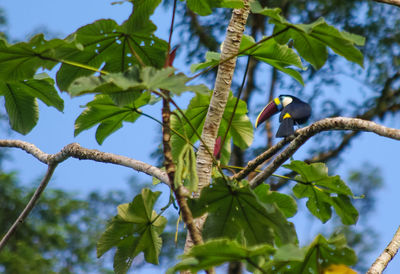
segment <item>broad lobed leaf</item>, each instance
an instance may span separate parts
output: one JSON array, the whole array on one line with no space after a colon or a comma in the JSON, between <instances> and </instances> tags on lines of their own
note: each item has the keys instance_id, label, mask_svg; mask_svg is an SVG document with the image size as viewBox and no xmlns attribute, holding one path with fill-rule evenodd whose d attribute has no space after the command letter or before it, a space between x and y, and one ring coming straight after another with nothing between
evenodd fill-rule
<instances>
[{"instance_id":1,"label":"broad lobed leaf","mask_svg":"<svg viewBox=\"0 0 400 274\"><path fill-rule=\"evenodd\" d=\"M75 121L75 136L84 131L98 124L99 124L96 133L96 141L100 144L111 134L121 127L123 122L133 122L140 117L141 114L140 107L148 103L150 99L150 94L147 92L140 94L130 103L122 107L117 105L109 95L99 95L95 96L94 100L90 102L86 105L86 108Z\"/></svg>"},{"instance_id":2,"label":"broad lobed leaf","mask_svg":"<svg viewBox=\"0 0 400 274\"><path fill-rule=\"evenodd\" d=\"M244 242L249 246L265 243L271 244L275 243L279 244L292 243L296 242L296 233L291 223L287 222L286 218L275 204L260 202L255 194L248 186L242 187L227 185L223 178L217 178L209 188L203 188L200 198L191 201L191 207L194 217L200 216L208 211L208 217L204 226L203 235L205 239L225 238L236 239ZM228 183L233 185L233 182Z\"/></svg>"},{"instance_id":3,"label":"broad lobed leaf","mask_svg":"<svg viewBox=\"0 0 400 274\"><path fill-rule=\"evenodd\" d=\"M358 212L352 204L350 200L353 194L349 187L341 180L339 176L329 176L327 166L322 163L307 164L301 161L293 161L289 164L283 166L299 174L296 179L301 181L293 187L293 193L298 198L309 198L306 204L310 212L324 223L330 219L332 212L331 207L333 207L341 219L342 223L347 225L356 223L358 218Z\"/></svg>"},{"instance_id":4,"label":"broad lobed leaf","mask_svg":"<svg viewBox=\"0 0 400 274\"><path fill-rule=\"evenodd\" d=\"M256 1L251 2L251 12L261 14L270 17L270 22L275 24L274 33L283 32L274 38L281 44L286 44L290 40L294 41L293 45L302 57L317 69L321 68L325 63L328 57L327 47L331 48L334 52L350 61L358 64L363 68L363 56L356 46L362 46L366 40L363 37L343 31L341 32L334 27L327 24L323 18L320 18L315 22L308 24L292 24L280 15L281 10L276 8L274 9L264 8Z\"/></svg>"},{"instance_id":5,"label":"broad lobed leaf","mask_svg":"<svg viewBox=\"0 0 400 274\"><path fill-rule=\"evenodd\" d=\"M159 216L153 209L154 205L161 192L154 193L145 187L140 194L136 196L132 202L128 204L123 204L118 207L118 215L112 218L108 224L106 230L100 238L97 244L97 256L100 257L111 248L116 247L117 251L114 258L114 271L117 273L126 273L130 267L134 258L143 251L145 260L153 264L158 264L158 258L162 243L160 235L164 229L167 221L163 216Z\"/></svg>"},{"instance_id":6,"label":"broad lobed leaf","mask_svg":"<svg viewBox=\"0 0 400 274\"><path fill-rule=\"evenodd\" d=\"M216 240L211 240L202 245L195 246L186 254L182 255L182 261L167 271L168 274L175 273L180 270L185 270L198 271L220 265L226 262L233 262L251 260L256 261L260 257L267 257L275 252L274 248L267 244L250 247L241 246L240 244L235 241L224 239L220 239Z\"/></svg>"}]
</instances>

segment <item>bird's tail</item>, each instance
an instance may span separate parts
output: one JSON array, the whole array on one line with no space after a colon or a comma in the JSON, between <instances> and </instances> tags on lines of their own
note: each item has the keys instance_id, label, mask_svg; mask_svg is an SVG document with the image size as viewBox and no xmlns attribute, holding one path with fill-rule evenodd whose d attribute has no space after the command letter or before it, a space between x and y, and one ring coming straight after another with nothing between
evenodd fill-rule
<instances>
[{"instance_id":1,"label":"bird's tail","mask_svg":"<svg viewBox=\"0 0 400 274\"><path fill-rule=\"evenodd\" d=\"M276 137L286 137L292 135L294 132L294 121L292 117L284 117L276 134Z\"/></svg>"}]
</instances>

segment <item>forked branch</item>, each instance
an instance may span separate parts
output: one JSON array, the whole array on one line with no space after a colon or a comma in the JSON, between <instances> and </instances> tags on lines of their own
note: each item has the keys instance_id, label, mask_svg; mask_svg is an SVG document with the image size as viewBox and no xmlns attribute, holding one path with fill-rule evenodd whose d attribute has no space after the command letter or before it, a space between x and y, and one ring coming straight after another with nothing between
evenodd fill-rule
<instances>
[{"instance_id":1,"label":"forked branch","mask_svg":"<svg viewBox=\"0 0 400 274\"><path fill-rule=\"evenodd\" d=\"M48 154L42 151L34 145L30 143L18 140L0 140L0 147L9 147L20 148L33 156L43 163L47 164L47 165L60 163L71 157L82 160L91 160L99 162L108 163L128 167L140 172L145 173L160 180L160 181L170 185L167 174L161 169L141 161L124 156L111 153L102 152L98 150L81 147L78 143L72 143L66 146L59 152L55 154Z\"/></svg>"},{"instance_id":2,"label":"forked branch","mask_svg":"<svg viewBox=\"0 0 400 274\"><path fill-rule=\"evenodd\" d=\"M287 160L311 137L323 131L334 130L352 130L370 132L389 138L397 140L400 140L400 129L389 128L375 123L375 122L354 118L338 117L333 118L328 118L318 121L307 127L297 130L294 136L291 136L283 140L265 152L269 159L273 154L267 152L277 152L286 142L290 141L289 146L284 151L277 155L275 159L259 174L249 183L254 188L259 185L268 178ZM255 165L251 165L251 169L248 164L244 171L248 172L254 170Z\"/></svg>"}]
</instances>

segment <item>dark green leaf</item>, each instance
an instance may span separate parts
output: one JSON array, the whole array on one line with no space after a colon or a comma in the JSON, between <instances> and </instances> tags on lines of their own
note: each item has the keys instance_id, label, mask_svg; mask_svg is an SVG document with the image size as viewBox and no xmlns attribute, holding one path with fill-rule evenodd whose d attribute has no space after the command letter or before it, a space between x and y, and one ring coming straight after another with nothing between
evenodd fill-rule
<instances>
[{"instance_id":1,"label":"dark green leaf","mask_svg":"<svg viewBox=\"0 0 400 274\"><path fill-rule=\"evenodd\" d=\"M327 24L323 18L320 18L316 21L310 24L292 24L282 17L279 9L263 9L260 4L255 1L251 6L252 12L262 14L270 17L275 25L274 33L278 33L286 29L288 29L274 38L281 44L285 44L290 40L294 41L294 46L303 58L311 64L317 69L321 68L324 64L328 56L327 47L331 48L334 52L350 61L359 64L362 68L363 64L363 55L354 45L362 46L366 40L364 38L358 35L339 31L334 27Z\"/></svg>"},{"instance_id":2,"label":"dark green leaf","mask_svg":"<svg viewBox=\"0 0 400 274\"><path fill-rule=\"evenodd\" d=\"M75 136L82 132L98 124L99 124L96 133L96 140L101 145L105 138L107 137L118 129L122 127L122 122L134 122L140 115L139 107L145 105L150 99L150 93L143 93L134 101L128 105L123 106L119 106L107 95L97 95L94 100L88 103L85 110L81 114L75 121Z\"/></svg>"},{"instance_id":3,"label":"dark green leaf","mask_svg":"<svg viewBox=\"0 0 400 274\"><path fill-rule=\"evenodd\" d=\"M126 26L127 33L137 33L150 30L155 31L157 27L150 21L150 17L154 12L156 8L161 2L161 0L129 0L133 5L133 11L127 21L124 25Z\"/></svg>"},{"instance_id":4,"label":"dark green leaf","mask_svg":"<svg viewBox=\"0 0 400 274\"><path fill-rule=\"evenodd\" d=\"M297 213L297 204L295 200L290 196L276 191L270 191L270 186L267 184L262 184L255 188L254 191L260 201L264 203L275 203L279 208L285 215L287 218L292 217Z\"/></svg>"},{"instance_id":5,"label":"dark green leaf","mask_svg":"<svg viewBox=\"0 0 400 274\"><path fill-rule=\"evenodd\" d=\"M321 163L307 164L301 161L293 161L289 164L283 166L300 174L295 178L304 183L297 183L293 188L293 192L297 198L308 198L307 206L311 213L321 220L323 222L325 222L331 218L331 207L333 206L340 218L343 224L355 224L358 218L358 212L351 203L349 198L353 196L351 191L345 183L341 180L339 176L328 176L328 169L325 164Z\"/></svg>"},{"instance_id":6,"label":"dark green leaf","mask_svg":"<svg viewBox=\"0 0 400 274\"><path fill-rule=\"evenodd\" d=\"M200 216L207 211L209 214L204 227L203 236L207 239L226 237L232 239L236 239L240 234L248 245L254 245L262 243L267 243L271 244L275 241L279 244L292 243L296 241L296 235L293 226L289 223L281 212L274 204L262 203L259 201L253 191L248 186L240 188L226 185L224 178L216 178L211 186L202 190L200 198L192 203L192 209L194 217Z\"/></svg>"},{"instance_id":7,"label":"dark green leaf","mask_svg":"<svg viewBox=\"0 0 400 274\"><path fill-rule=\"evenodd\" d=\"M164 229L167 221L164 217L158 215L153 209L155 203L161 193L157 192L154 193L146 188L142 190L141 194L136 196L132 202L128 204L123 204L118 207L118 215L113 218L108 224L106 230L102 235L97 244L97 256L100 257L111 248L116 247L117 251L114 258L114 269L116 273L126 273L130 266L133 260L139 253L143 252L146 261L153 264L158 264L158 258L162 243L160 235Z\"/></svg>"},{"instance_id":8,"label":"dark green leaf","mask_svg":"<svg viewBox=\"0 0 400 274\"><path fill-rule=\"evenodd\" d=\"M190 9L200 15L208 15L212 13L212 8L218 7L235 8L242 8L243 6L243 1L239 0L187 0L187 4Z\"/></svg>"},{"instance_id":9,"label":"dark green leaf","mask_svg":"<svg viewBox=\"0 0 400 274\"><path fill-rule=\"evenodd\" d=\"M0 81L0 95L3 95L5 99L5 106L9 119L10 124L13 130L25 135L25 134L29 133L36 124L38 120L38 105L36 99L28 93L18 85L8 83Z\"/></svg>"},{"instance_id":10,"label":"dark green leaf","mask_svg":"<svg viewBox=\"0 0 400 274\"><path fill-rule=\"evenodd\" d=\"M22 80L31 79L39 68L51 69L56 65L63 56L62 52L67 49L72 50L77 50L77 44L64 41L65 40L55 39L48 41L45 40L43 34L35 35L29 42L22 42L10 45L4 40L0 39L0 79L8 82Z\"/></svg>"},{"instance_id":11,"label":"dark green leaf","mask_svg":"<svg viewBox=\"0 0 400 274\"><path fill-rule=\"evenodd\" d=\"M308 247L303 248L304 253L299 250L296 251L296 247L290 248L285 247L285 250L278 250L273 260L261 267L268 273L298 273L305 274L320 273L323 269L332 264L352 265L356 263L357 258L353 250L352 250L346 245L346 241L343 234L333 236L327 240L319 234Z\"/></svg>"},{"instance_id":12,"label":"dark green leaf","mask_svg":"<svg viewBox=\"0 0 400 274\"><path fill-rule=\"evenodd\" d=\"M235 241L224 239L212 240L202 245L195 246L186 254L182 256L183 260L172 268L169 269L167 273L171 274L181 270L185 270L198 271L220 265L226 262L249 261L256 261L257 257L268 258L269 255L273 254L275 250L272 246L266 244L257 246L249 247L242 246Z\"/></svg>"},{"instance_id":13,"label":"dark green leaf","mask_svg":"<svg viewBox=\"0 0 400 274\"><path fill-rule=\"evenodd\" d=\"M303 85L304 83L301 74L297 71L289 67L292 66L305 70L306 69L302 64L300 57L290 48L286 45L282 45L278 43L273 39L270 39L244 52L241 56L250 55L259 60L268 64L289 75ZM215 52L206 52L206 61L202 63L192 65L191 68L192 72L212 66L214 66L218 64L220 60L220 54ZM252 37L247 35L243 35L240 47L240 51L244 50L249 47L254 45L256 43Z\"/></svg>"},{"instance_id":14,"label":"dark green leaf","mask_svg":"<svg viewBox=\"0 0 400 274\"><path fill-rule=\"evenodd\" d=\"M164 65L167 48L167 43L153 35L154 29L149 29L140 33L127 31L125 26L121 26L112 20L99 20L91 24L82 27L75 32L71 37L75 38L75 41L83 46L83 50L71 50L66 53L66 60L88 65L95 68L101 68L109 72L122 72L136 64L142 63L160 68ZM74 66L69 64L63 64L57 74L57 84L61 90L67 90L72 82L79 77L92 75L94 71Z\"/></svg>"},{"instance_id":15,"label":"dark green leaf","mask_svg":"<svg viewBox=\"0 0 400 274\"><path fill-rule=\"evenodd\" d=\"M324 223L330 219L332 214L331 209L331 199L328 193L324 192L320 189L311 185L296 184L293 188L294 195L298 198L309 198L306 204L311 213L318 218Z\"/></svg>"}]
</instances>

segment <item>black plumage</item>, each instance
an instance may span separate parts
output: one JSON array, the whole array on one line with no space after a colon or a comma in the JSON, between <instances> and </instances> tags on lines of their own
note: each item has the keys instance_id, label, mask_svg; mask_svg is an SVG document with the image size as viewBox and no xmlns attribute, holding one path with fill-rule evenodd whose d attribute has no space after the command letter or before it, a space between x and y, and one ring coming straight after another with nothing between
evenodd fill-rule
<instances>
[{"instance_id":1,"label":"black plumage","mask_svg":"<svg viewBox=\"0 0 400 274\"><path fill-rule=\"evenodd\" d=\"M281 95L269 103L263 110L257 118L256 127L260 124L279 111L281 111L279 120L280 124L279 128L276 134L276 137L286 137L292 135L294 132L294 125L297 124L297 125L305 123L311 115L311 108L309 104L301 100L296 97L288 95Z\"/></svg>"}]
</instances>

